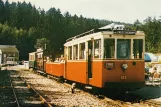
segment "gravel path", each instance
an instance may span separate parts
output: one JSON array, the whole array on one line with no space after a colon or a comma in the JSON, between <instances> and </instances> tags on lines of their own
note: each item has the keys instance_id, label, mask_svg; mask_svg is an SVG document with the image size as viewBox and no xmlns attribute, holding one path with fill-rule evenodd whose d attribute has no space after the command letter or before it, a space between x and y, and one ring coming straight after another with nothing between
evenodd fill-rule
<instances>
[{"instance_id":1,"label":"gravel path","mask_svg":"<svg viewBox=\"0 0 161 107\"><path fill-rule=\"evenodd\" d=\"M158 106L150 105L143 102L139 103L134 103L119 101L115 101L106 97L105 99L100 99L95 96L83 91L76 89L75 93L73 95L72 92L71 94L70 87L64 84L58 82L52 79L49 79L40 75L38 75L30 71L21 71L23 70L19 71L19 72L23 78L27 80L27 82L31 84L35 89L43 95L50 99L51 102L50 103L55 105L57 107L160 107Z\"/></svg>"},{"instance_id":2,"label":"gravel path","mask_svg":"<svg viewBox=\"0 0 161 107\"><path fill-rule=\"evenodd\" d=\"M77 106L75 107L122 107L121 103L116 102L110 99L100 99L86 92L84 92L78 89L76 89L74 94L71 93L70 88L70 87L64 84L62 84L54 80L50 79L44 77L33 73L28 71L20 71L20 76L27 80L27 82L31 84L35 89L43 95L48 97L51 101L51 103L57 106L73 107Z\"/></svg>"}]
</instances>

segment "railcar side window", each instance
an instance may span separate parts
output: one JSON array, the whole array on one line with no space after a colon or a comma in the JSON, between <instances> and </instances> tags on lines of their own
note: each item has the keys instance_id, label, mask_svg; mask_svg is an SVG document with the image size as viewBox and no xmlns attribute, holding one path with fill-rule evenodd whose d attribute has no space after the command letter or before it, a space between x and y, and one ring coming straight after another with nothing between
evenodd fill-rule
<instances>
[{"instance_id":1,"label":"railcar side window","mask_svg":"<svg viewBox=\"0 0 161 107\"><path fill-rule=\"evenodd\" d=\"M99 39L100 40L95 40L94 43L94 58L100 58L101 56L101 40Z\"/></svg>"},{"instance_id":2,"label":"railcar side window","mask_svg":"<svg viewBox=\"0 0 161 107\"><path fill-rule=\"evenodd\" d=\"M143 40L141 39L134 39L133 42L133 58L136 59L140 59L144 56L142 54L143 52Z\"/></svg>"},{"instance_id":3,"label":"railcar side window","mask_svg":"<svg viewBox=\"0 0 161 107\"><path fill-rule=\"evenodd\" d=\"M73 50L73 59L76 60L78 59L78 45L74 45Z\"/></svg>"},{"instance_id":4,"label":"railcar side window","mask_svg":"<svg viewBox=\"0 0 161 107\"><path fill-rule=\"evenodd\" d=\"M130 39L118 39L117 42L117 58L124 58L129 59L130 57Z\"/></svg>"},{"instance_id":5,"label":"railcar side window","mask_svg":"<svg viewBox=\"0 0 161 107\"><path fill-rule=\"evenodd\" d=\"M31 59L31 55L29 55L29 62Z\"/></svg>"},{"instance_id":6,"label":"railcar side window","mask_svg":"<svg viewBox=\"0 0 161 107\"><path fill-rule=\"evenodd\" d=\"M72 60L72 46L69 46L68 49L68 60Z\"/></svg>"},{"instance_id":7,"label":"railcar side window","mask_svg":"<svg viewBox=\"0 0 161 107\"><path fill-rule=\"evenodd\" d=\"M29 55L29 59L31 62L32 58L32 55Z\"/></svg>"},{"instance_id":8,"label":"railcar side window","mask_svg":"<svg viewBox=\"0 0 161 107\"><path fill-rule=\"evenodd\" d=\"M68 50L67 52L67 47L65 47L64 50L64 56L67 60L67 56Z\"/></svg>"},{"instance_id":9,"label":"railcar side window","mask_svg":"<svg viewBox=\"0 0 161 107\"><path fill-rule=\"evenodd\" d=\"M31 55L31 59L33 62L34 57L33 59L33 55Z\"/></svg>"},{"instance_id":10,"label":"railcar side window","mask_svg":"<svg viewBox=\"0 0 161 107\"><path fill-rule=\"evenodd\" d=\"M85 43L81 43L80 45L79 43L79 59L85 59L85 53L86 55L85 48Z\"/></svg>"},{"instance_id":11,"label":"railcar side window","mask_svg":"<svg viewBox=\"0 0 161 107\"><path fill-rule=\"evenodd\" d=\"M115 40L113 39L105 39L104 42L104 58L114 58L115 48Z\"/></svg>"},{"instance_id":12,"label":"railcar side window","mask_svg":"<svg viewBox=\"0 0 161 107\"><path fill-rule=\"evenodd\" d=\"M34 59L34 55L30 55L29 58L30 61L33 61Z\"/></svg>"}]
</instances>

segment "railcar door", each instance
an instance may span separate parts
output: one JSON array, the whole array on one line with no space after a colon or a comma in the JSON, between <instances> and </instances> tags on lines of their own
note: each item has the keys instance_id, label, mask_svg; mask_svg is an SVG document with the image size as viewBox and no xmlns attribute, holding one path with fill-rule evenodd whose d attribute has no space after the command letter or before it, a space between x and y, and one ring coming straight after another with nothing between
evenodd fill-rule
<instances>
[{"instance_id":1,"label":"railcar door","mask_svg":"<svg viewBox=\"0 0 161 107\"><path fill-rule=\"evenodd\" d=\"M87 61L87 68L88 66L87 71L88 69L87 73L88 71L88 79L91 78L92 78L92 58L93 54L92 56L93 48L93 43L91 39L89 42L88 40L88 51L87 58L88 56Z\"/></svg>"},{"instance_id":2,"label":"railcar door","mask_svg":"<svg viewBox=\"0 0 161 107\"><path fill-rule=\"evenodd\" d=\"M2 56L0 54L0 65L2 62L1 63L2 59L1 61Z\"/></svg>"}]
</instances>

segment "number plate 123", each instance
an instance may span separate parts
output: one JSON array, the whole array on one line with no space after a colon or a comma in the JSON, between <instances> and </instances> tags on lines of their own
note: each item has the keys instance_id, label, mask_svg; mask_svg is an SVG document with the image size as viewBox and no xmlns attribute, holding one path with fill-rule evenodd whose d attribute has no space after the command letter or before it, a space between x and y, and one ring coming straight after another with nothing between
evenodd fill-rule
<instances>
[{"instance_id":1,"label":"number plate 123","mask_svg":"<svg viewBox=\"0 0 161 107\"><path fill-rule=\"evenodd\" d=\"M127 76L121 76L122 81L123 80L127 79Z\"/></svg>"}]
</instances>

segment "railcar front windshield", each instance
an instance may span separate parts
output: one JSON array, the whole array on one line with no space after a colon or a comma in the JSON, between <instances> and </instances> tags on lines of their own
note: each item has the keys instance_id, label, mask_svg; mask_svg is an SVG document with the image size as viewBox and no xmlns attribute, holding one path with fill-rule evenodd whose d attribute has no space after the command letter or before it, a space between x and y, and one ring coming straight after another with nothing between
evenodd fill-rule
<instances>
[{"instance_id":1,"label":"railcar front windshield","mask_svg":"<svg viewBox=\"0 0 161 107\"><path fill-rule=\"evenodd\" d=\"M111 58L120 59L143 59L143 39L116 39L116 41L113 37L113 39L106 38L108 39L104 39L104 56L105 60L107 57L107 59Z\"/></svg>"},{"instance_id":2,"label":"railcar front windshield","mask_svg":"<svg viewBox=\"0 0 161 107\"><path fill-rule=\"evenodd\" d=\"M122 60L122 58L126 59L130 59L130 48L131 50L130 43L130 39L118 39L117 42L117 58L120 59L121 58Z\"/></svg>"}]
</instances>

